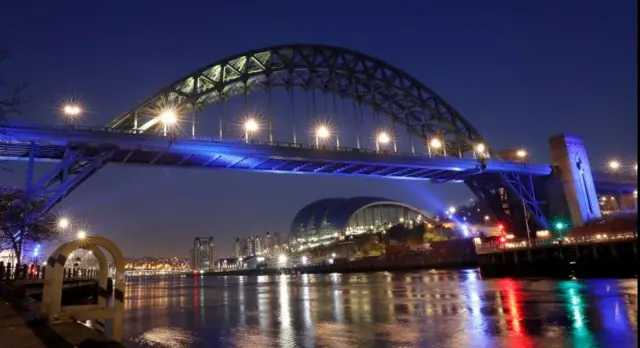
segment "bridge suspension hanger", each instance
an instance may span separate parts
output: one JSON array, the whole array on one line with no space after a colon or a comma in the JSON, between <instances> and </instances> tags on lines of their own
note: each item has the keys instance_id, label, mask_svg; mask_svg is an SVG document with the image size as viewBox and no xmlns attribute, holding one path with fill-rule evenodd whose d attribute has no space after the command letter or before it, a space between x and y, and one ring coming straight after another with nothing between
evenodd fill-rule
<instances>
[{"instance_id":1,"label":"bridge suspension hanger","mask_svg":"<svg viewBox=\"0 0 640 348\"><path fill-rule=\"evenodd\" d=\"M314 121L315 121L319 120L317 119L316 100L316 94L315 83L315 79L312 80L314 85L312 88L312 116Z\"/></svg>"},{"instance_id":2,"label":"bridge suspension hanger","mask_svg":"<svg viewBox=\"0 0 640 348\"><path fill-rule=\"evenodd\" d=\"M392 124L393 140L394 152L398 152L397 150L397 146L396 125L396 121L395 117L392 116Z\"/></svg>"},{"instance_id":3,"label":"bridge suspension hanger","mask_svg":"<svg viewBox=\"0 0 640 348\"><path fill-rule=\"evenodd\" d=\"M334 117L337 121L338 117L338 112L336 98L336 92L333 92L332 94L334 113ZM336 141L336 148L340 148L339 135L339 134L338 130L335 131Z\"/></svg>"},{"instance_id":4,"label":"bridge suspension hanger","mask_svg":"<svg viewBox=\"0 0 640 348\"><path fill-rule=\"evenodd\" d=\"M408 134L411 147L411 151L412 155L415 155L415 150L414 139L411 130L409 126L407 126L407 132ZM406 111L405 113L405 120L406 118Z\"/></svg>"},{"instance_id":5,"label":"bridge suspension hanger","mask_svg":"<svg viewBox=\"0 0 640 348\"><path fill-rule=\"evenodd\" d=\"M245 80L244 83L244 92L243 90L244 96L244 115L247 116L251 114L249 114L248 103L248 86L247 84L248 80Z\"/></svg>"},{"instance_id":6,"label":"bridge suspension hanger","mask_svg":"<svg viewBox=\"0 0 640 348\"><path fill-rule=\"evenodd\" d=\"M305 88L305 112L304 112L307 123L308 124L310 124L309 120L311 119L311 108L309 100L309 90ZM312 141L309 132L307 132L307 143L311 143Z\"/></svg>"},{"instance_id":7,"label":"bridge suspension hanger","mask_svg":"<svg viewBox=\"0 0 640 348\"><path fill-rule=\"evenodd\" d=\"M197 109L195 103L196 102L191 101L192 113L192 133L191 131L192 138L196 139L195 138L195 133L196 117Z\"/></svg>"},{"instance_id":8,"label":"bridge suspension hanger","mask_svg":"<svg viewBox=\"0 0 640 348\"><path fill-rule=\"evenodd\" d=\"M358 102L359 118L360 125L364 125L364 116L363 112L362 103L361 104L362 98L360 97L358 97Z\"/></svg>"},{"instance_id":9,"label":"bridge suspension hanger","mask_svg":"<svg viewBox=\"0 0 640 348\"><path fill-rule=\"evenodd\" d=\"M222 102L222 107L223 109L221 115L220 113L219 122L219 136L220 140L223 140L224 133L224 129L225 121L227 113L227 99L223 89L220 95Z\"/></svg>"},{"instance_id":10,"label":"bridge suspension hanger","mask_svg":"<svg viewBox=\"0 0 640 348\"><path fill-rule=\"evenodd\" d=\"M294 144L298 143L297 142L295 115L294 96L294 89L290 87L287 88L287 93L289 96L290 103L289 108L290 114L292 121L293 141Z\"/></svg>"},{"instance_id":11,"label":"bridge suspension hanger","mask_svg":"<svg viewBox=\"0 0 640 348\"><path fill-rule=\"evenodd\" d=\"M273 143L273 124L272 120L273 116L272 99L272 90L270 81L269 78L267 83L268 95L268 118L269 140L269 144Z\"/></svg>"},{"instance_id":12,"label":"bridge suspension hanger","mask_svg":"<svg viewBox=\"0 0 640 348\"><path fill-rule=\"evenodd\" d=\"M360 149L360 143L359 126L359 122L357 110L357 105L356 99L353 99L352 104L353 102L353 111L354 117L356 121L355 123L356 135L356 148L359 149Z\"/></svg>"}]
</instances>

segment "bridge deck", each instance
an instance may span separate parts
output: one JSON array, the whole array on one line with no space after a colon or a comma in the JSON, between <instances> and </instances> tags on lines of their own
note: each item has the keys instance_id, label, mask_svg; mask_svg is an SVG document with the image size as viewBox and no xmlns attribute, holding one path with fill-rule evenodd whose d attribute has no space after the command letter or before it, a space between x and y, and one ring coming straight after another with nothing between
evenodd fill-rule
<instances>
[{"instance_id":1,"label":"bridge deck","mask_svg":"<svg viewBox=\"0 0 640 348\"><path fill-rule=\"evenodd\" d=\"M535 175L547 175L551 173L550 166L486 159L483 164L477 159L388 152L381 153L373 150L314 146L279 142L270 143L258 142L245 143L239 140L221 140L209 138L189 139L174 139L155 133L134 134L99 128L23 126L12 125L6 128L7 141L0 145L0 158L15 160L28 159L31 142L35 143L35 157L42 161L56 161L61 159L67 147L85 147L90 152L113 150L112 163L147 165L192 167L292 173L302 173L350 175L412 179L431 179L437 181L462 180L472 175L484 172L510 172Z\"/></svg>"}]
</instances>

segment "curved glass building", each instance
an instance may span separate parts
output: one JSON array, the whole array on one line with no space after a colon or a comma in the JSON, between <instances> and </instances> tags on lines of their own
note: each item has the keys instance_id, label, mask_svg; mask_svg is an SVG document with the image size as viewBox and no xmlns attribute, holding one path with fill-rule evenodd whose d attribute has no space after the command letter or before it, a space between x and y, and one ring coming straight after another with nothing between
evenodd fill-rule
<instances>
[{"instance_id":1,"label":"curved glass building","mask_svg":"<svg viewBox=\"0 0 640 348\"><path fill-rule=\"evenodd\" d=\"M426 218L425 213L414 207L403 203L380 197L356 197L352 198L334 198L324 199L310 203L299 211L294 218L290 231L291 241L297 244L306 244L311 247L330 242L342 236L354 235L364 233L381 231L390 225L406 221L420 221Z\"/></svg>"}]
</instances>

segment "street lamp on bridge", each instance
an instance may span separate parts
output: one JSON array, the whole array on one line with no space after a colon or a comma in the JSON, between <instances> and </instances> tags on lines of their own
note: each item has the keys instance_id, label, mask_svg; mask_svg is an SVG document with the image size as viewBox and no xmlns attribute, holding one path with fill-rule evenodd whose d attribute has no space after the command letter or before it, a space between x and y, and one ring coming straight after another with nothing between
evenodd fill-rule
<instances>
[{"instance_id":1,"label":"street lamp on bridge","mask_svg":"<svg viewBox=\"0 0 640 348\"><path fill-rule=\"evenodd\" d=\"M161 122L166 126L170 126L176 124L178 120L178 117L174 109L166 109L161 112L160 117Z\"/></svg>"},{"instance_id":2,"label":"street lamp on bridge","mask_svg":"<svg viewBox=\"0 0 640 348\"><path fill-rule=\"evenodd\" d=\"M527 157L527 153L524 149L520 149L516 151L516 156L521 159L523 159Z\"/></svg>"},{"instance_id":3,"label":"street lamp on bridge","mask_svg":"<svg viewBox=\"0 0 640 348\"><path fill-rule=\"evenodd\" d=\"M486 149L486 147L483 143L479 143L478 145L477 143L475 150L480 156L480 157L484 157Z\"/></svg>"},{"instance_id":4,"label":"street lamp on bridge","mask_svg":"<svg viewBox=\"0 0 640 348\"><path fill-rule=\"evenodd\" d=\"M433 138L429 143L428 149L429 155L432 155L432 149L435 150L439 150L437 149L443 148L443 155L447 156L446 155L446 150L443 143L440 139L436 138Z\"/></svg>"},{"instance_id":5,"label":"street lamp on bridge","mask_svg":"<svg viewBox=\"0 0 640 348\"><path fill-rule=\"evenodd\" d=\"M63 217L58 220L58 227L63 230L68 228L70 226L70 222L68 218L64 217Z\"/></svg>"},{"instance_id":6,"label":"street lamp on bridge","mask_svg":"<svg viewBox=\"0 0 640 348\"><path fill-rule=\"evenodd\" d=\"M65 122L71 124L82 116L83 109L81 105L78 103L67 103L61 106L61 113L64 118Z\"/></svg>"},{"instance_id":7,"label":"street lamp on bridge","mask_svg":"<svg viewBox=\"0 0 640 348\"><path fill-rule=\"evenodd\" d=\"M165 137L167 134L167 130L177 124L179 118L174 108L168 108L161 111L161 112L159 116L161 122L163 126L163 130Z\"/></svg>"},{"instance_id":8,"label":"street lamp on bridge","mask_svg":"<svg viewBox=\"0 0 640 348\"><path fill-rule=\"evenodd\" d=\"M260 127L258 122L255 119L251 118L244 123L245 136L245 140L248 144L250 135L258 131Z\"/></svg>"},{"instance_id":9,"label":"street lamp on bridge","mask_svg":"<svg viewBox=\"0 0 640 348\"><path fill-rule=\"evenodd\" d=\"M616 171L620 168L621 165L619 161L615 160L611 160L610 162L609 160L608 166L611 170Z\"/></svg>"},{"instance_id":10,"label":"street lamp on bridge","mask_svg":"<svg viewBox=\"0 0 640 348\"><path fill-rule=\"evenodd\" d=\"M318 147L320 142L320 139L325 140L326 140L331 137L331 132L327 125L320 125L316 128L315 133L315 143L316 147Z\"/></svg>"},{"instance_id":11,"label":"street lamp on bridge","mask_svg":"<svg viewBox=\"0 0 640 348\"><path fill-rule=\"evenodd\" d=\"M376 138L376 151L380 151L380 145L384 145L385 146L391 142L391 138L389 134L387 132L383 131L382 131L380 132L379 132Z\"/></svg>"}]
</instances>

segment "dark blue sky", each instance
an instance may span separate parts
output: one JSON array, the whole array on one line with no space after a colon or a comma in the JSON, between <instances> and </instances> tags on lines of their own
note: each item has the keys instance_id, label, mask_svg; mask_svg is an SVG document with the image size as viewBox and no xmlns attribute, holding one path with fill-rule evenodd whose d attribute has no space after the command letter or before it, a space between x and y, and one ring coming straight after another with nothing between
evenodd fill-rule
<instances>
[{"instance_id":1,"label":"dark blue sky","mask_svg":"<svg viewBox=\"0 0 640 348\"><path fill-rule=\"evenodd\" d=\"M496 149L524 145L538 162L548 161L547 137L562 130L584 137L594 166L615 155L628 163L637 161L637 5L634 0L608 1L565 0L561 1L380 1L357 7L365 1L341 1L314 2L290 1L207 2L203 1L15 1L3 5L0 14L0 45L10 47L15 58L2 68L2 78L28 83L21 120L57 123L56 106L64 97L81 97L91 112L82 122L101 126L181 76L224 57L254 48L295 42L320 43L347 47L376 56L406 71L436 91L466 117ZM88 225L92 232L115 239L127 255L186 255L194 235L217 237L222 254L228 252L233 236L253 234L271 230L287 231L295 212L310 201L331 196L377 195L401 200L430 211L470 197L463 185L434 186L413 182L169 169L108 166L80 187L60 207ZM13 173L2 173L2 181L22 183L24 167L15 164Z\"/></svg>"}]
</instances>

